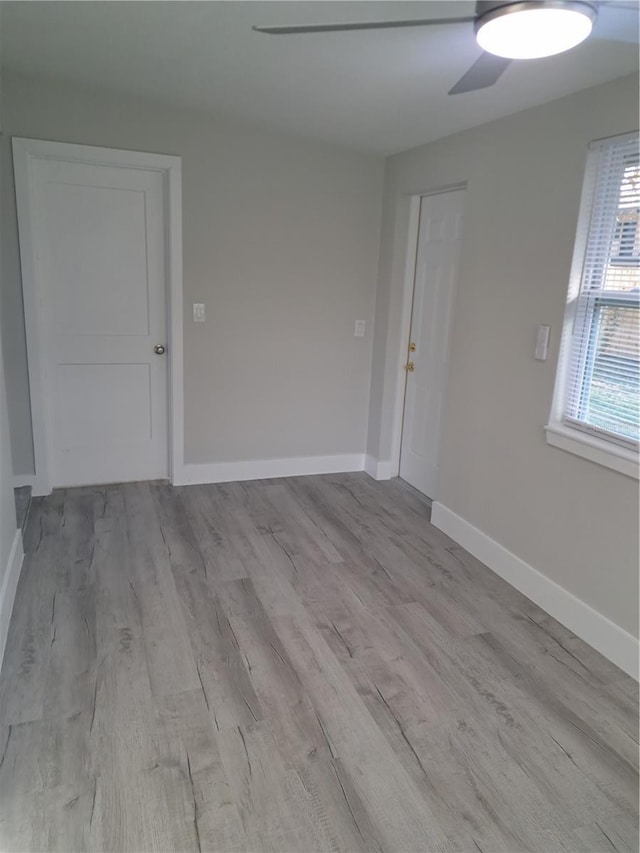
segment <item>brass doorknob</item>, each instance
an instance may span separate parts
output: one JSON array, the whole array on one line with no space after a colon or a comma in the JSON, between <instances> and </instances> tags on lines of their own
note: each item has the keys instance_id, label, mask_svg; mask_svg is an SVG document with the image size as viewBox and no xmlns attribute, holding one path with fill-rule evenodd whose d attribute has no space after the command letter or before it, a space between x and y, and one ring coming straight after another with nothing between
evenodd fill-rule
<instances>
[{"instance_id":1,"label":"brass doorknob","mask_svg":"<svg viewBox=\"0 0 640 853\"><path fill-rule=\"evenodd\" d=\"M415 368L415 366L413 362L409 362L405 367L405 368L407 371L408 372L414 372Z\"/></svg>"},{"instance_id":2,"label":"brass doorknob","mask_svg":"<svg viewBox=\"0 0 640 853\"><path fill-rule=\"evenodd\" d=\"M411 342L409 348L409 349L411 352L415 352L417 347L415 342Z\"/></svg>"},{"instance_id":3,"label":"brass doorknob","mask_svg":"<svg viewBox=\"0 0 640 853\"><path fill-rule=\"evenodd\" d=\"M163 355L165 352L165 346L160 344L154 346L154 353L158 355Z\"/></svg>"}]
</instances>

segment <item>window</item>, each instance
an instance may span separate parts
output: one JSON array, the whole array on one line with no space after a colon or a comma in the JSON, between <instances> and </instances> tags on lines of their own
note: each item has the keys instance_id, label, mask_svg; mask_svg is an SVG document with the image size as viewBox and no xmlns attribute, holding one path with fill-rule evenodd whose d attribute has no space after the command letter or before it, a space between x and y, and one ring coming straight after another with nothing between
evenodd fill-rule
<instances>
[{"instance_id":1,"label":"window","mask_svg":"<svg viewBox=\"0 0 640 853\"><path fill-rule=\"evenodd\" d=\"M640 429L640 162L637 133L592 144L588 156L555 394L547 437L549 442L636 477Z\"/></svg>"}]
</instances>

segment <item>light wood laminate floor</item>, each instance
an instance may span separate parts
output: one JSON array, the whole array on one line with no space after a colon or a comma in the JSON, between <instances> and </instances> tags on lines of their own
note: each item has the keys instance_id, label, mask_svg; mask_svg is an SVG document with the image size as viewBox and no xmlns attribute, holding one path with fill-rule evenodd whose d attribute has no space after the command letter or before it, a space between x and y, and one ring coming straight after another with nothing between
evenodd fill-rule
<instances>
[{"instance_id":1,"label":"light wood laminate floor","mask_svg":"<svg viewBox=\"0 0 640 853\"><path fill-rule=\"evenodd\" d=\"M461 852L637 851L637 685L428 523L428 506L398 481L378 484L362 473L174 489L158 482L61 491L33 502L25 543L27 554L17 595L0 686L0 849L4 851L271 851L277 853L316 851Z\"/></svg>"}]
</instances>

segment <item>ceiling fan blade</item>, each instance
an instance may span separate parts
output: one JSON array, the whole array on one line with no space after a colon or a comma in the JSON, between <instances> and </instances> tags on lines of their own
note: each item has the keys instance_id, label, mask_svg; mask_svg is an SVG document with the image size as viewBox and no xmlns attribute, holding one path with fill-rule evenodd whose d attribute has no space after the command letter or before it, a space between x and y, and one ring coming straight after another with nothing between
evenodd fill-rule
<instances>
[{"instance_id":1,"label":"ceiling fan blade","mask_svg":"<svg viewBox=\"0 0 640 853\"><path fill-rule=\"evenodd\" d=\"M474 22L473 16L451 18L402 20L325 24L278 26L252 26L253 31L262 33L280 35L285 34L303 34L348 31L427 26Z\"/></svg>"},{"instance_id":2,"label":"ceiling fan blade","mask_svg":"<svg viewBox=\"0 0 640 853\"><path fill-rule=\"evenodd\" d=\"M447 94L451 95L469 92L492 86L511 63L513 60L484 52Z\"/></svg>"}]
</instances>

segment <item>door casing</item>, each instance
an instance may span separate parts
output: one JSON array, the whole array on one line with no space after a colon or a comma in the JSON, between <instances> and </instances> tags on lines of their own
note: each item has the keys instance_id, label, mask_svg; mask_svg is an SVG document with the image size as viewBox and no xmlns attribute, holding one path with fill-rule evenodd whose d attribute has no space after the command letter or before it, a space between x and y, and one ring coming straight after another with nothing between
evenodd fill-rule
<instances>
[{"instance_id":1,"label":"door casing","mask_svg":"<svg viewBox=\"0 0 640 853\"><path fill-rule=\"evenodd\" d=\"M183 317L181 163L180 156L156 154L15 137L12 139L20 248L35 468L32 492L33 496L50 494L52 487L50 467L51 451L51 434L47 416L45 389L46 373L43 318L40 309L40 288L35 261L36 241L33 224L33 164L35 160L48 159L79 163L141 169L160 172L163 177L165 211L166 293L168 356L168 445L170 481L181 482L184 465Z\"/></svg>"}]
</instances>

